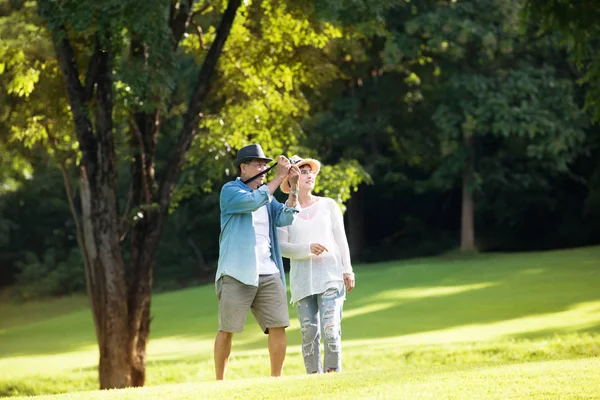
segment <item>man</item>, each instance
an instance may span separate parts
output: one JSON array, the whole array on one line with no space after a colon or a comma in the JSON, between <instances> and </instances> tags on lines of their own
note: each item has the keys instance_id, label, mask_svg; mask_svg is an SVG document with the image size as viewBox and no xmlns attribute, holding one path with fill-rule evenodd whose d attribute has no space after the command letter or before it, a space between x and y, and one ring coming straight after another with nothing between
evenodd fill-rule
<instances>
[{"instance_id":1,"label":"man","mask_svg":"<svg viewBox=\"0 0 600 400\"><path fill-rule=\"evenodd\" d=\"M219 327L214 346L214 360L217 381L224 379L231 348L233 334L243 330L248 310L251 309L263 332L267 334L272 376L281 376L286 352L286 337L285 328L289 326L289 319L284 272L276 228L291 224L298 210L294 208L297 202L296 191L300 172L297 166L292 166L286 157L279 156L276 177L263 186L265 175L246 181L266 169L271 158L266 157L260 145L253 144L244 147L237 152L236 165L240 170L240 176L234 181L226 183L222 188L220 198L221 219L220 250L216 280L216 289L219 306ZM293 190L284 206L271 195L287 176Z\"/></svg>"}]
</instances>

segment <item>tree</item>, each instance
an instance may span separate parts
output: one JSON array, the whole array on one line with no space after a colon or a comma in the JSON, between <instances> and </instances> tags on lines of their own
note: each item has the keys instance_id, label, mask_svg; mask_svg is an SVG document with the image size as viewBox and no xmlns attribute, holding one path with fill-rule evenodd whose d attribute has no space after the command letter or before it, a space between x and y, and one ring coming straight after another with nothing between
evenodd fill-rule
<instances>
[{"instance_id":1,"label":"tree","mask_svg":"<svg viewBox=\"0 0 600 400\"><path fill-rule=\"evenodd\" d=\"M34 70L29 69L27 64L23 62L25 56L21 47L25 38L16 38L15 32L25 27L30 28L35 24L27 24L23 16L12 12L8 5L0 4L0 35L3 39L0 43L0 80L0 103L4 106L0 114L0 129L3 133L0 137L0 194L15 190L23 179L30 177L33 171L31 164L28 159L29 155L22 144L11 140L10 133L15 123L16 110L24 103L23 97L27 96L31 93L32 87L39 77ZM15 2L17 7L19 2Z\"/></svg>"},{"instance_id":2,"label":"tree","mask_svg":"<svg viewBox=\"0 0 600 400\"><path fill-rule=\"evenodd\" d=\"M541 37L535 42L530 28L522 35L518 17L521 2L509 0L501 1L480 0L469 2L423 2L415 16L406 21L404 31L397 32L397 40L406 54L416 54L429 59L437 67L441 89L437 96L433 119L440 132L440 146L444 160L431 181L450 186L458 174L462 177L461 250L475 249L475 192L482 189L487 178L477 166L485 162L486 157L498 157L501 147L518 141L517 151L523 157L535 160L549 170L566 172L584 138L585 119L575 101L571 81L563 77L555 68L552 38Z\"/></svg>"},{"instance_id":3,"label":"tree","mask_svg":"<svg viewBox=\"0 0 600 400\"><path fill-rule=\"evenodd\" d=\"M323 0L316 3L321 14L326 18L354 26L370 38L383 44L383 64L375 67L373 77L394 71L405 75L406 88L399 88L406 98L404 121L411 128L394 138L396 145L389 148L428 149L427 154L421 153L420 168L437 164L425 185L415 185L420 190L435 188L446 190L454 188L458 180L462 189L461 222L461 249L475 248L475 194L482 194L488 181L499 177L488 165L502 166L505 175L523 176L502 154L510 154L521 161L536 165L547 171L567 172L567 166L581 147L585 119L576 102L571 82L574 76L563 69L563 60L556 36L535 37L533 26L523 27L519 15L523 2L508 0L480 0L465 2L426 0L408 2L389 0L372 4L363 0L345 0L339 3ZM378 112L370 113L371 121L367 143L377 142L373 133L381 122L391 133L397 125L378 108ZM347 132L360 131L357 124L349 124L354 118L344 118ZM422 111L420 127L411 126L410 122L416 115L416 110ZM346 103L368 104L366 98L352 97ZM430 118L438 133L430 136ZM520 184L518 179L504 179L505 183ZM370 81L361 77L360 84ZM348 151L356 151L356 147L350 146ZM362 114L349 112L350 117ZM411 136L412 128L419 133ZM412 153L416 159L420 153Z\"/></svg>"},{"instance_id":4,"label":"tree","mask_svg":"<svg viewBox=\"0 0 600 400\"><path fill-rule=\"evenodd\" d=\"M88 291L100 350L99 374L101 388L143 385L145 377L145 351L150 328L150 302L155 254L169 212L191 191L189 185L175 192L186 159L200 166L184 178L206 178L201 190L210 190L222 179L221 166L231 167L232 150L250 140L267 141L266 149L281 151L294 145L301 134L294 121L307 111L301 90L303 85L314 86L331 75L332 71L313 76L312 67L328 70L313 57L336 32L330 25L322 28L303 13L310 2L297 3L292 8L275 1L264 1L251 5L234 0L217 4L188 1L146 3L141 16L138 2L97 2L87 1L64 3L40 0L37 9L48 30L29 28L42 50L51 44L43 59L26 43L15 44L22 39L13 28L9 37L17 39L5 49L35 73L29 81L22 63L9 64L11 75L28 84L14 96L25 105L13 115L15 139L32 146L39 144L55 155L54 160L61 167L84 261ZM22 3L8 16L13 22L26 23L34 19L31 3ZM119 158L131 160L129 173L119 179L117 172ZM71 187L70 167L80 165L79 188ZM118 189L128 177L131 183L126 200L120 203ZM64 79L63 87L51 89L57 78ZM216 65L223 54L227 62ZM255 45L248 50L250 37ZM19 54L19 47L30 53Z\"/></svg>"},{"instance_id":5,"label":"tree","mask_svg":"<svg viewBox=\"0 0 600 400\"><path fill-rule=\"evenodd\" d=\"M539 24L541 35L555 31L560 32L578 71L582 72L583 76L579 79L579 83L584 85L586 94L585 107L591 112L595 122L600 121L600 58L596 55L599 49L598 38L600 34L600 3L592 1L553 0L543 1L525 0L524 18ZM600 214L598 205L600 196L600 158L596 165L594 177L589 183L590 191L586 206L587 212L590 216Z\"/></svg>"},{"instance_id":6,"label":"tree","mask_svg":"<svg viewBox=\"0 0 600 400\"><path fill-rule=\"evenodd\" d=\"M242 0L231 0L226 3L209 50L203 53L202 62L188 93L177 142L169 155L168 163L157 173L156 157L160 127L168 118L176 84L170 76L176 66L175 58L186 56L180 45L191 25L209 23L217 18L221 9L193 1L145 3L143 13L139 12L139 2L110 1L101 3L89 1L63 3L41 0L37 3L39 14L47 25L65 87L81 156L79 189L81 218L76 215L76 205L72 204L76 225L78 241L83 254L88 292L100 350L99 373L101 389L143 385L145 380L146 346L150 328L150 301L154 255L168 214L175 186L193 138L197 135L200 116L218 60ZM131 155L131 185L129 206L121 218L117 195L117 130L125 130L128 134L127 146ZM129 267L125 268L121 241L128 229L129 239ZM120 103L123 108L115 110L115 103Z\"/></svg>"}]
</instances>

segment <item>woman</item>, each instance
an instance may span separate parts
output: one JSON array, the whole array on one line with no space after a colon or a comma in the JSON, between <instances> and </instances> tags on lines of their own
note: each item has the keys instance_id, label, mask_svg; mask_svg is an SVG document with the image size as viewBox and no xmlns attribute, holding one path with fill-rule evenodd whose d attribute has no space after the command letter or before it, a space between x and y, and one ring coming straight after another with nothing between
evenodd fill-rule
<instances>
[{"instance_id":1,"label":"woman","mask_svg":"<svg viewBox=\"0 0 600 400\"><path fill-rule=\"evenodd\" d=\"M341 334L342 309L346 291L350 292L354 288L355 282L350 259L349 248L345 232L342 214L336 202L329 198L312 195L315 184L315 180L320 170L320 163L313 159L302 159L294 155L290 160L300 168L300 177L297 187L291 187L286 177L280 186L281 192L296 194L301 210L293 224L279 229L280 246L283 257L289 258L291 263L290 282L292 304L296 305L302 333L302 352L307 373L338 372L342 371ZM320 337L324 338L324 368L322 367L320 353Z\"/></svg>"}]
</instances>

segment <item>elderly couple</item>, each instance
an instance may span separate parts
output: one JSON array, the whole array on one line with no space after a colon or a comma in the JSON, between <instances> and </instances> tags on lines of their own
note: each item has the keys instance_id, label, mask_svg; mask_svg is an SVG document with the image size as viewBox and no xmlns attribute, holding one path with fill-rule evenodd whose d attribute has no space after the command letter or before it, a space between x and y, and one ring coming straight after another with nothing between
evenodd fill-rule
<instances>
[{"instance_id":1,"label":"elderly couple","mask_svg":"<svg viewBox=\"0 0 600 400\"><path fill-rule=\"evenodd\" d=\"M267 334L272 376L281 376L287 346L285 328L289 326L289 318L282 255L291 260L290 282L292 303L296 305L302 333L302 352L307 373L335 372L341 370L341 330L342 308L346 291L350 292L355 285L341 211L334 200L311 194L321 164L317 160L292 157L292 162L282 155L278 158L276 176L264 185L264 175L248 180L266 169L271 159L266 157L260 145L252 144L238 150L236 162L241 174L237 179L224 185L220 197L221 220L220 249L216 279L219 325L214 347L214 360L217 380L224 380L231 349L233 334L243 330L248 310L252 311L263 332ZM289 196L285 204L281 204L272 195L278 187ZM320 360L320 337L324 339L324 368Z\"/></svg>"}]
</instances>

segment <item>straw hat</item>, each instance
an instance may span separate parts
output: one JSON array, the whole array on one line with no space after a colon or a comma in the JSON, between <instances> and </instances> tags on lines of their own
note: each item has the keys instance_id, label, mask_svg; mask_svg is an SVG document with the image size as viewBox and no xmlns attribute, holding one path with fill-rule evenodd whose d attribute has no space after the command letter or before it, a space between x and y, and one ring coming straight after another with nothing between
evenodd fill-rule
<instances>
[{"instance_id":1,"label":"straw hat","mask_svg":"<svg viewBox=\"0 0 600 400\"><path fill-rule=\"evenodd\" d=\"M309 165L316 176L319 173L321 165L319 161L309 158L303 159L296 155L295 155L290 158L291 163L296 165L300 168L305 165ZM280 190L284 193L288 195L290 187L287 175L283 180L280 186Z\"/></svg>"}]
</instances>

